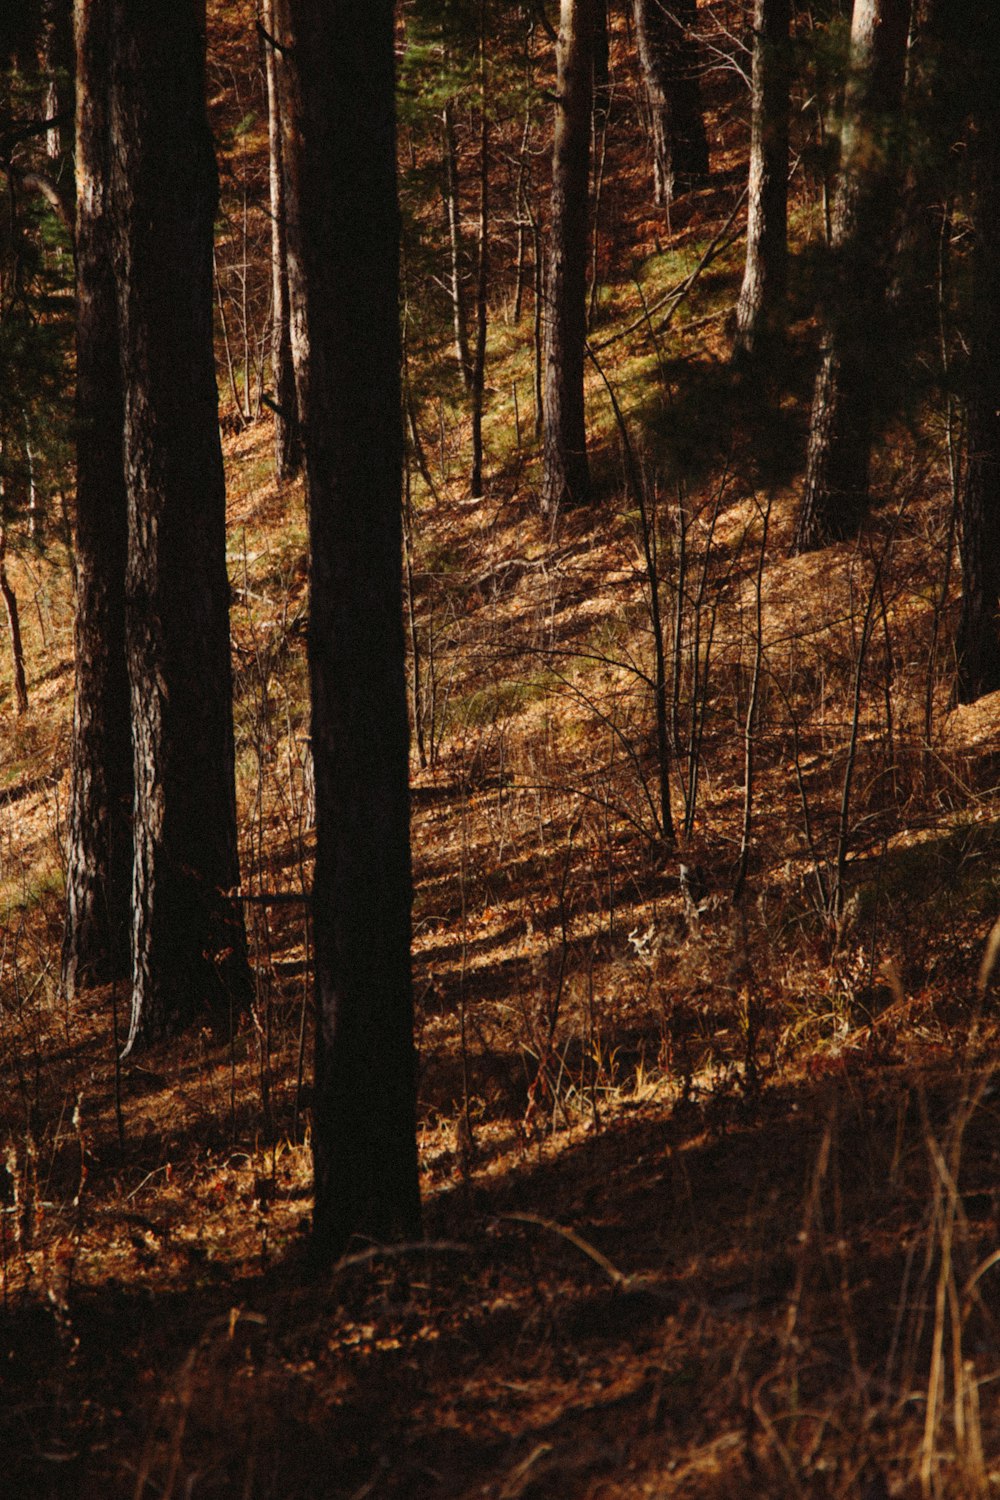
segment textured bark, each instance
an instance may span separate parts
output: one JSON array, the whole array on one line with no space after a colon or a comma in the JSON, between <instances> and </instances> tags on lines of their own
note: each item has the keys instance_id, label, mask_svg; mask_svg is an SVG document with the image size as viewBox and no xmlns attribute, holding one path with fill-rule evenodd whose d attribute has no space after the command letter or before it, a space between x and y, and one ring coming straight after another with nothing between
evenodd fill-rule
<instances>
[{"instance_id":1,"label":"textured bark","mask_svg":"<svg viewBox=\"0 0 1000 1500\"><path fill-rule=\"evenodd\" d=\"M973 147L975 177L973 216L975 236L971 345L967 412L968 448L961 507L960 549L963 591L957 642L959 701L968 702L1000 687L1000 69L996 62L998 40L994 32L991 46L985 45Z\"/></svg>"},{"instance_id":2,"label":"textured bark","mask_svg":"<svg viewBox=\"0 0 1000 1500\"><path fill-rule=\"evenodd\" d=\"M229 893L238 884L224 480L219 436L212 331L212 235L217 193L214 159L204 104L204 0L178 0L170 6L148 6L137 0L114 0L111 108L112 162L111 186L125 411L124 460L129 504L126 615L135 769L133 928L133 1004L128 1046L167 1035L200 1018L222 1019L244 998L248 982L242 916Z\"/></svg>"},{"instance_id":3,"label":"textured bark","mask_svg":"<svg viewBox=\"0 0 1000 1500\"><path fill-rule=\"evenodd\" d=\"M869 471L878 400L889 380L885 358L888 348L886 287L891 256L893 216L898 193L899 119L909 15L909 0L856 0L852 22L850 72L845 97L841 171L833 219L833 279L825 322L823 350L813 398L805 483L794 548L801 553L855 533L868 504Z\"/></svg>"},{"instance_id":4,"label":"textured bark","mask_svg":"<svg viewBox=\"0 0 1000 1500\"><path fill-rule=\"evenodd\" d=\"M692 34L697 19L696 0L633 0L633 12L640 63L649 110L652 135L655 202L668 208L675 196L708 176L709 156L699 84L697 51Z\"/></svg>"},{"instance_id":5,"label":"textured bark","mask_svg":"<svg viewBox=\"0 0 1000 1500\"><path fill-rule=\"evenodd\" d=\"M790 0L755 0L752 72L752 114L748 206L747 245L744 277L737 307L734 352L740 359L749 360L772 349L785 321L787 277L787 203L790 91Z\"/></svg>"},{"instance_id":6,"label":"textured bark","mask_svg":"<svg viewBox=\"0 0 1000 1500\"><path fill-rule=\"evenodd\" d=\"M125 577L127 542L127 504L122 447L124 419L108 199L109 142L106 100L110 57L110 0L78 0L76 11L78 63L76 268L77 272L77 479L75 681L71 792L67 846L67 906L63 950L63 979L70 995L80 984L105 982L128 972L132 869L132 809L133 783L130 701L125 638Z\"/></svg>"},{"instance_id":7,"label":"textured bark","mask_svg":"<svg viewBox=\"0 0 1000 1500\"><path fill-rule=\"evenodd\" d=\"M586 334L586 300L588 185L591 127L594 0L562 0L557 55L558 79L554 138L550 250L546 292L545 386L543 407L544 431L543 512L554 514L561 506L587 503L590 492L585 426L584 369Z\"/></svg>"},{"instance_id":8,"label":"textured bark","mask_svg":"<svg viewBox=\"0 0 1000 1500\"><path fill-rule=\"evenodd\" d=\"M315 1175L314 1247L320 1262L337 1257L355 1233L383 1239L420 1233L415 1126L407 716L401 600L401 424L398 289L399 220L396 193L392 0L281 0L281 38L295 59L288 111L289 260L293 305L293 342L303 426L311 547L309 655L316 796L314 913L317 1026L313 1135Z\"/></svg>"},{"instance_id":9,"label":"textured bark","mask_svg":"<svg viewBox=\"0 0 1000 1500\"><path fill-rule=\"evenodd\" d=\"M275 48L265 40L265 69L268 105L269 151L269 188L271 227L272 316L271 365L275 397L275 464L278 477L283 480L291 479L301 467L301 444L297 412L289 317L285 195L280 98L277 70L284 63ZM261 0L262 25L268 36L273 36L274 22L272 0Z\"/></svg>"}]
</instances>

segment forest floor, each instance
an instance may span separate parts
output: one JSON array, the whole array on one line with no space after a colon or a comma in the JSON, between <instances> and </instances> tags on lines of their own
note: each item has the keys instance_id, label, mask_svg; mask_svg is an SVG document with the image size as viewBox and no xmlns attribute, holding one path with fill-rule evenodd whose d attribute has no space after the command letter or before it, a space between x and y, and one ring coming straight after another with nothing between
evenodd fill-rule
<instances>
[{"instance_id":1,"label":"forest floor","mask_svg":"<svg viewBox=\"0 0 1000 1500\"><path fill-rule=\"evenodd\" d=\"M414 938L424 1241L388 1249L363 1245L321 1282L308 1273L311 850L304 645L307 556L302 488L275 484L269 423L226 418L243 889L256 978L253 1012L225 1039L205 1030L119 1063L129 995L104 989L65 1002L58 981L72 676L72 588L60 545L10 564L22 604L31 708L15 719L7 670L0 695L0 1496L457 1500L980 1496L1000 1491L1000 1131L1000 1032L988 941L1000 904L1000 695L954 710L945 645L954 630L949 405L922 396L876 454L873 516L859 542L789 560L814 356L810 255L793 264L795 310L780 391L748 391L729 367L727 316L738 291L742 246L727 228L743 176L720 115L713 182L676 207L672 224L635 211L642 152L609 161L590 399L596 504L544 522L538 512L528 315L499 314L491 334L485 499L466 494L467 420L437 369L420 404L408 478L413 759ZM650 542L667 630L669 787L677 844L664 835L655 717ZM235 22L217 45L219 91L253 30ZM234 130L227 172L245 149L261 181L261 140ZM676 308L663 298L701 266ZM800 173L793 222L809 197Z\"/></svg>"},{"instance_id":2,"label":"forest floor","mask_svg":"<svg viewBox=\"0 0 1000 1500\"><path fill-rule=\"evenodd\" d=\"M419 547L422 614L440 617L434 765L414 769L415 957L421 1061L420 1139L427 1240L387 1251L363 1247L323 1283L309 1280L303 1253L309 1202L306 890L311 838L304 760L302 491L274 485L265 423L228 441L244 879L258 984L253 1016L224 1042L207 1031L115 1065L127 995L95 992L68 1006L58 993L60 842L67 791L69 601L61 571L21 576L34 687L28 716L4 724L2 1053L3 1493L15 1496L671 1496L984 1494L1000 1483L996 1321L998 1027L975 982L996 899L997 805L988 767L1000 736L1000 706L942 714L933 778L898 724L894 761L914 815L887 832L861 789L850 841L847 913L833 923L810 891L830 875L839 819L823 810L842 778L845 700L836 693L836 587L857 629L861 552L791 563L777 546L758 575L759 502L736 489L715 523L732 609L719 607L719 682L732 684L759 578L768 639L817 632L830 679L796 731L762 729L750 895L733 905L731 884L742 819L743 745L725 687L710 690L699 813L684 846L704 889L685 892L653 826L643 583L632 516L569 515L553 545L528 497L471 507L463 497L426 502ZM807 567L825 589L822 616L803 622L800 601ZM811 855L801 825L799 774L815 806ZM905 613L913 560L886 573ZM790 497L775 495L771 538L791 522ZM885 748L872 706L863 733Z\"/></svg>"}]
</instances>

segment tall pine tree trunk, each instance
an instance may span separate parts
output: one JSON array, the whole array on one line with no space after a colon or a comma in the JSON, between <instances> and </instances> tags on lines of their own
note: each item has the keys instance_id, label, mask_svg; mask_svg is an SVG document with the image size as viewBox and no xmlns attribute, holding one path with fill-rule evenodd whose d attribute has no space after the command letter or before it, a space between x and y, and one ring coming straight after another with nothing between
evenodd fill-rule
<instances>
[{"instance_id":1,"label":"tall pine tree trunk","mask_svg":"<svg viewBox=\"0 0 1000 1500\"><path fill-rule=\"evenodd\" d=\"M978 74L973 142L974 176L973 221L975 236L967 423L968 448L961 508L960 547L963 595L957 639L959 701L968 702L1000 687L1000 66L997 55L999 22L992 16L978 33L979 57L972 64Z\"/></svg>"},{"instance_id":2,"label":"tall pine tree trunk","mask_svg":"<svg viewBox=\"0 0 1000 1500\"><path fill-rule=\"evenodd\" d=\"M888 364L878 364L889 352L886 288L892 241L893 214L899 188L899 117L909 16L909 0L854 0L849 75L845 98L840 178L834 210L832 250L833 270L821 358L813 399L805 483L796 532L795 551L807 551L855 533L867 508L870 460L879 398L889 381Z\"/></svg>"},{"instance_id":3,"label":"tall pine tree trunk","mask_svg":"<svg viewBox=\"0 0 1000 1500\"><path fill-rule=\"evenodd\" d=\"M178 0L166 7L114 0L111 104L112 194L125 417L124 461L129 504L126 617L135 767L133 927L133 1006L128 1045L161 1037L198 1018L222 1019L246 997L248 977L242 916L231 895L238 882L231 674L225 541L225 490L218 422L212 324L212 236L218 188L204 96L204 0Z\"/></svg>"},{"instance_id":4,"label":"tall pine tree trunk","mask_svg":"<svg viewBox=\"0 0 1000 1500\"><path fill-rule=\"evenodd\" d=\"M790 91L790 0L755 0L752 72L752 118L748 205L747 246L744 277L737 307L734 352L738 358L748 362L772 348L785 320L787 277L787 203Z\"/></svg>"},{"instance_id":5,"label":"tall pine tree trunk","mask_svg":"<svg viewBox=\"0 0 1000 1500\"><path fill-rule=\"evenodd\" d=\"M588 182L591 130L594 0L562 0L557 55L558 79L554 138L550 253L546 288L545 384L543 408L544 442L542 510L554 515L561 506L587 503L590 492L585 426L584 369L586 338L586 305Z\"/></svg>"},{"instance_id":6,"label":"tall pine tree trunk","mask_svg":"<svg viewBox=\"0 0 1000 1500\"><path fill-rule=\"evenodd\" d=\"M708 176L709 154L701 99L697 53L692 34L697 19L696 0L633 0L633 12L640 63L649 110L652 136L655 202L668 208L676 195Z\"/></svg>"},{"instance_id":7,"label":"tall pine tree trunk","mask_svg":"<svg viewBox=\"0 0 1000 1500\"><path fill-rule=\"evenodd\" d=\"M286 238L285 192L280 101L277 70L283 64L280 56L268 38L273 37L274 22L272 0L261 0L262 23L265 33L265 71L268 106L269 158L269 192L271 223L272 326L271 347L271 366L275 397L275 465L279 480L291 479L301 466L301 450L291 346Z\"/></svg>"},{"instance_id":8,"label":"tall pine tree trunk","mask_svg":"<svg viewBox=\"0 0 1000 1500\"><path fill-rule=\"evenodd\" d=\"M401 593L401 467L400 335L398 318L399 226L396 185L392 0L281 0L281 39L294 59L289 102L289 261L294 308L294 350L303 426L311 547L309 652L316 793L316 861L313 893L317 1022L313 1135L315 1175L314 1247L321 1262L337 1257L355 1232L379 1239L420 1233L415 1128L407 714Z\"/></svg>"},{"instance_id":9,"label":"tall pine tree trunk","mask_svg":"<svg viewBox=\"0 0 1000 1500\"><path fill-rule=\"evenodd\" d=\"M69 995L80 985L123 976L128 970L132 853L133 765L125 629L125 581L127 542L127 502L122 449L124 418L108 191L110 144L106 89L110 64L111 0L91 0L77 7L77 219L76 226L77 478L75 681L71 793L67 847L67 906L63 950L63 980Z\"/></svg>"}]
</instances>

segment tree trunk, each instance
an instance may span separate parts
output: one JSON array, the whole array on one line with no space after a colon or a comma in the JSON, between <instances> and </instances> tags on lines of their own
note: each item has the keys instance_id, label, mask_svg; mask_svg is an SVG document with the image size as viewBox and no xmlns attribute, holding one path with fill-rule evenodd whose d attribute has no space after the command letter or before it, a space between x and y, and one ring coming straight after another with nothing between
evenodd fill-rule
<instances>
[{"instance_id":1,"label":"tree trunk","mask_svg":"<svg viewBox=\"0 0 1000 1500\"><path fill-rule=\"evenodd\" d=\"M459 167L452 100L447 100L442 115L442 138L445 170L444 203L448 229L451 267L451 294L455 355L464 386L469 390L472 383L472 368L468 345L464 288L462 269L461 228L459 199Z\"/></svg>"},{"instance_id":2,"label":"tree trunk","mask_svg":"<svg viewBox=\"0 0 1000 1500\"><path fill-rule=\"evenodd\" d=\"M554 138L550 253L546 289L545 389L543 407L544 443L542 511L553 516L561 506L583 504L589 500L590 486L585 427L584 372L586 333L586 299L588 183L591 130L593 21L594 0L561 0L561 19L557 51L558 82Z\"/></svg>"},{"instance_id":3,"label":"tree trunk","mask_svg":"<svg viewBox=\"0 0 1000 1500\"><path fill-rule=\"evenodd\" d=\"M11 649L12 673L16 712L19 717L26 713L29 708L23 648L17 599L6 570L6 530L0 524L0 595L3 599L7 616Z\"/></svg>"},{"instance_id":4,"label":"tree trunk","mask_svg":"<svg viewBox=\"0 0 1000 1500\"><path fill-rule=\"evenodd\" d=\"M595 134L601 134L606 127L611 100L611 79L610 56L609 11L608 0L595 0L594 23L593 82L593 111L595 119Z\"/></svg>"},{"instance_id":5,"label":"tree trunk","mask_svg":"<svg viewBox=\"0 0 1000 1500\"><path fill-rule=\"evenodd\" d=\"M640 64L649 108L652 134L655 202L669 208L675 196L705 178L709 170L709 154L701 100L696 46L692 37L697 18L696 0L633 0L633 11Z\"/></svg>"},{"instance_id":6,"label":"tree trunk","mask_svg":"<svg viewBox=\"0 0 1000 1500\"><path fill-rule=\"evenodd\" d=\"M747 246L744 277L737 306L734 354L746 363L773 349L784 323L787 280L787 203L790 89L790 0L755 0L752 75L752 117L748 204Z\"/></svg>"},{"instance_id":7,"label":"tree trunk","mask_svg":"<svg viewBox=\"0 0 1000 1500\"><path fill-rule=\"evenodd\" d=\"M472 422L472 457L470 491L471 497L481 497L483 492L483 418L488 317L489 261L489 190L490 174L486 68L486 0L480 0L480 162L479 183L480 187L476 299L476 332L471 384Z\"/></svg>"},{"instance_id":8,"label":"tree trunk","mask_svg":"<svg viewBox=\"0 0 1000 1500\"><path fill-rule=\"evenodd\" d=\"M282 62L274 47L265 39L265 71L268 106L269 160L269 189L271 226L272 318L271 351L272 378L275 394L275 462L278 478L285 481L294 477L301 465L301 448L291 347L286 239L284 169L282 155L282 126L277 71ZM274 36L273 0L261 0L262 25L268 36Z\"/></svg>"},{"instance_id":9,"label":"tree trunk","mask_svg":"<svg viewBox=\"0 0 1000 1500\"><path fill-rule=\"evenodd\" d=\"M58 160L65 146L72 146L73 80L73 0L42 0L40 14L39 63L45 82L44 108L46 120L53 121L46 133L46 153L50 160Z\"/></svg>"},{"instance_id":10,"label":"tree trunk","mask_svg":"<svg viewBox=\"0 0 1000 1500\"><path fill-rule=\"evenodd\" d=\"M76 268L77 274L77 403L75 694L67 862L67 906L63 950L63 981L70 996L80 984L105 982L128 972L132 864L133 765L125 629L125 580L127 541L127 503L122 450L124 415L108 196L110 149L106 95L110 61L110 0L91 0L77 9L77 75L78 79Z\"/></svg>"},{"instance_id":11,"label":"tree trunk","mask_svg":"<svg viewBox=\"0 0 1000 1500\"><path fill-rule=\"evenodd\" d=\"M959 702L969 702L1000 687L1000 75L997 65L997 26L990 17L991 47L981 33L981 67L973 144L974 180L973 224L975 233L969 387L967 402L968 449L961 506L960 549L963 591L957 642Z\"/></svg>"},{"instance_id":12,"label":"tree trunk","mask_svg":"<svg viewBox=\"0 0 1000 1500\"><path fill-rule=\"evenodd\" d=\"M127 1046L168 1035L199 1018L223 1020L244 1000L249 985L242 915L230 893L238 884L231 674L225 541L225 488L219 435L212 320L212 240L217 184L204 92L204 0L183 0L161 8L114 0L111 105L111 195L125 409L124 462L129 505L126 618L135 768L133 927L133 1009Z\"/></svg>"},{"instance_id":13,"label":"tree trunk","mask_svg":"<svg viewBox=\"0 0 1000 1500\"><path fill-rule=\"evenodd\" d=\"M316 1072L313 1123L315 1178L314 1248L320 1263L336 1258L356 1232L381 1240L420 1233L415 1124L407 717L401 589L401 420L398 304L399 218L396 193L393 0L281 0L281 37L295 61L289 94L289 251L296 372L302 412L311 545L309 652L316 796L315 936Z\"/></svg>"},{"instance_id":14,"label":"tree trunk","mask_svg":"<svg viewBox=\"0 0 1000 1500\"><path fill-rule=\"evenodd\" d=\"M891 356L885 291L891 250L893 213L898 191L899 122L910 0L855 0L851 37L850 74L845 94L841 171L834 212L832 249L833 272L820 367L814 391L805 483L794 547L800 553L855 533L868 503L869 469L878 402L890 380L887 356Z\"/></svg>"}]
</instances>

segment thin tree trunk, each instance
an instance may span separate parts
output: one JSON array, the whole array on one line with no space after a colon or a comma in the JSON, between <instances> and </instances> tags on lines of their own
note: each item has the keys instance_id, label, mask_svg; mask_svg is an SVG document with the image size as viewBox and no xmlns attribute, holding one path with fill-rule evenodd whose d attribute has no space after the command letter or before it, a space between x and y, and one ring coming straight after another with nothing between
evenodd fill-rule
<instances>
[{"instance_id":1,"label":"thin tree trunk","mask_svg":"<svg viewBox=\"0 0 1000 1500\"><path fill-rule=\"evenodd\" d=\"M595 123L595 135L601 135L606 128L611 98L610 52L608 0L595 0L593 68L593 111Z\"/></svg>"},{"instance_id":2,"label":"thin tree trunk","mask_svg":"<svg viewBox=\"0 0 1000 1500\"><path fill-rule=\"evenodd\" d=\"M127 1046L165 1036L198 1019L225 1020L246 998L249 985L242 914L231 894L238 884L231 673L225 540L225 498L212 332L212 236L217 197L215 163L204 105L204 0L162 8L114 0L111 106L112 194L125 416L124 459L129 508L126 616L135 766L133 925L133 1007Z\"/></svg>"},{"instance_id":3,"label":"thin tree trunk","mask_svg":"<svg viewBox=\"0 0 1000 1500\"><path fill-rule=\"evenodd\" d=\"M639 59L649 108L652 134L655 202L668 208L676 195L705 179L709 170L709 154L699 84L697 51L692 34L697 19L696 0L632 0Z\"/></svg>"},{"instance_id":4,"label":"thin tree trunk","mask_svg":"<svg viewBox=\"0 0 1000 1500\"><path fill-rule=\"evenodd\" d=\"M272 320L271 341L271 365L275 396L275 467L280 480L289 480L301 467L301 445L296 406L295 382L291 346L286 238L284 171L282 153L282 127L277 70L283 63L272 44L264 39L269 135L269 190L271 225ZM261 0L262 25L269 38L274 36L273 0Z\"/></svg>"},{"instance_id":5,"label":"thin tree trunk","mask_svg":"<svg viewBox=\"0 0 1000 1500\"><path fill-rule=\"evenodd\" d=\"M339 1256L355 1232L378 1240L420 1233L415 1123L407 720L401 567L401 417L398 302L399 218L395 185L393 0L281 0L281 40L290 47L288 115L289 261L293 307L293 345L302 416L311 541L309 651L316 792L315 942L316 1076L313 1117L315 1182L314 1249L321 1263Z\"/></svg>"},{"instance_id":6,"label":"thin tree trunk","mask_svg":"<svg viewBox=\"0 0 1000 1500\"><path fill-rule=\"evenodd\" d=\"M480 497L483 492L483 416L488 318L489 240L489 123L487 105L486 55L486 0L480 0L480 129L479 212L476 301L476 333L471 385L472 411L472 458L470 488L471 497Z\"/></svg>"},{"instance_id":7,"label":"thin tree trunk","mask_svg":"<svg viewBox=\"0 0 1000 1500\"><path fill-rule=\"evenodd\" d=\"M54 162L61 156L64 148L72 146L73 82L73 0L42 0L39 57L40 66L45 80L44 110L46 119L54 122L46 132L46 155Z\"/></svg>"},{"instance_id":8,"label":"thin tree trunk","mask_svg":"<svg viewBox=\"0 0 1000 1500\"><path fill-rule=\"evenodd\" d=\"M547 309L545 351L543 512L554 516L562 506L587 503L590 493L584 405L584 361L585 357L588 189L592 96L593 0L562 0L557 56L558 78L554 142L550 258L546 284Z\"/></svg>"},{"instance_id":9,"label":"thin tree trunk","mask_svg":"<svg viewBox=\"0 0 1000 1500\"><path fill-rule=\"evenodd\" d=\"M110 67L111 0L93 0L77 7L77 221L76 566L75 689L62 980L70 996L80 985L121 977L128 971L132 859L133 760L125 631L125 586L128 506L122 452L124 417L108 190L110 143L106 91Z\"/></svg>"},{"instance_id":10,"label":"thin tree trunk","mask_svg":"<svg viewBox=\"0 0 1000 1500\"><path fill-rule=\"evenodd\" d=\"M17 598L6 571L6 529L0 524L0 594L3 598L7 617L11 650L12 672L16 710L19 717L28 711L29 704L27 691L23 644L21 634Z\"/></svg>"},{"instance_id":11,"label":"thin tree trunk","mask_svg":"<svg viewBox=\"0 0 1000 1500\"><path fill-rule=\"evenodd\" d=\"M450 281L455 355L463 383L468 391L472 385L472 363L469 355L462 261L461 228L459 198L459 166L452 100L447 100L442 115L442 137L445 169L444 202L449 239L451 277Z\"/></svg>"},{"instance_id":12,"label":"thin tree trunk","mask_svg":"<svg viewBox=\"0 0 1000 1500\"><path fill-rule=\"evenodd\" d=\"M790 89L790 0L755 0L752 75L752 118L748 205L747 247L744 277L737 307L734 355L745 362L773 349L785 320L787 277L787 203Z\"/></svg>"},{"instance_id":13,"label":"thin tree trunk","mask_svg":"<svg viewBox=\"0 0 1000 1500\"><path fill-rule=\"evenodd\" d=\"M805 483L794 547L800 553L855 533L867 507L871 449L876 429L876 408L891 375L885 357L891 346L886 321L886 287L893 215L898 189L898 125L909 15L909 0L856 0L852 25L850 75L846 92L840 178L834 212L832 253L834 264L821 361L813 398Z\"/></svg>"}]
</instances>

